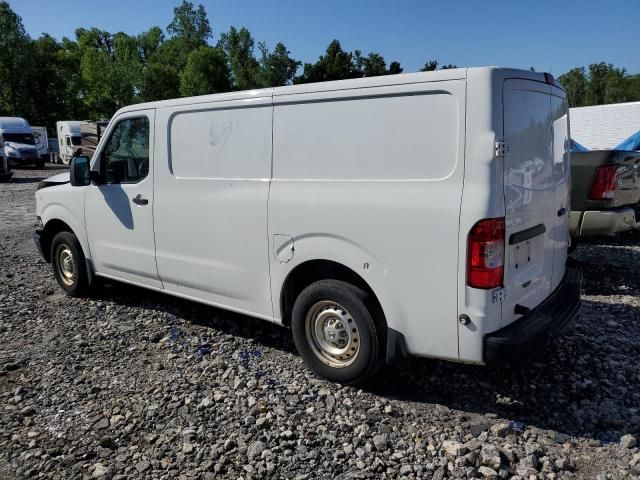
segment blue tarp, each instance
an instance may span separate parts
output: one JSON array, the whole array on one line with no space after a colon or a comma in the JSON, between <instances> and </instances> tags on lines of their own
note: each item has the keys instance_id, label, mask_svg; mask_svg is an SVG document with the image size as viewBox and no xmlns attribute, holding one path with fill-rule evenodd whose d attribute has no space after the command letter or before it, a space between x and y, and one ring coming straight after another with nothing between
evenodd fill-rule
<instances>
[{"instance_id":1,"label":"blue tarp","mask_svg":"<svg viewBox=\"0 0 640 480\"><path fill-rule=\"evenodd\" d=\"M640 150L640 130L632 135L621 143L614 149L618 150L628 150L626 151L635 150Z\"/></svg>"},{"instance_id":2,"label":"blue tarp","mask_svg":"<svg viewBox=\"0 0 640 480\"><path fill-rule=\"evenodd\" d=\"M585 152L589 151L588 149L577 142L575 140L571 139L571 151L576 152Z\"/></svg>"}]
</instances>

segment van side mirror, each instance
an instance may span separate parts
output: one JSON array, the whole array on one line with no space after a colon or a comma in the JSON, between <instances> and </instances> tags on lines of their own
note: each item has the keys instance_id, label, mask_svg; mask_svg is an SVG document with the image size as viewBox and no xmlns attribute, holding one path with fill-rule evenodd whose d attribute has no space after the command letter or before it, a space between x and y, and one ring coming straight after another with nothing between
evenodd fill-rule
<instances>
[{"instance_id":1,"label":"van side mirror","mask_svg":"<svg viewBox=\"0 0 640 480\"><path fill-rule=\"evenodd\" d=\"M70 184L73 186L86 186L90 184L91 180L90 170L89 157L83 156L73 157L70 167Z\"/></svg>"}]
</instances>

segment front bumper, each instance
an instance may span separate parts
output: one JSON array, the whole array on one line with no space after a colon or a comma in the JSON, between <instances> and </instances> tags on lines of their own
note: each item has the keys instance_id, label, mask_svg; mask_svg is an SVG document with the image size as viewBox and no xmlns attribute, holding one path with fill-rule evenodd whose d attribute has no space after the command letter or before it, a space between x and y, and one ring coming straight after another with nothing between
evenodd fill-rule
<instances>
[{"instance_id":1,"label":"front bumper","mask_svg":"<svg viewBox=\"0 0 640 480\"><path fill-rule=\"evenodd\" d=\"M640 228L634 208L627 207L608 210L580 211L571 211L571 223L570 228L572 236L577 237L596 235L611 235Z\"/></svg>"},{"instance_id":2,"label":"front bumper","mask_svg":"<svg viewBox=\"0 0 640 480\"><path fill-rule=\"evenodd\" d=\"M34 165L40 162L40 158L37 156L33 156L29 157L7 157L8 162L9 162L14 166L30 165Z\"/></svg>"},{"instance_id":3,"label":"front bumper","mask_svg":"<svg viewBox=\"0 0 640 480\"><path fill-rule=\"evenodd\" d=\"M567 268L564 276L559 286L546 300L514 322L499 330L485 335L484 340L484 363L500 363L511 362L521 359L534 350L544 345L550 337L559 335L578 315L581 305L581 297L582 273L578 270Z\"/></svg>"}]
</instances>

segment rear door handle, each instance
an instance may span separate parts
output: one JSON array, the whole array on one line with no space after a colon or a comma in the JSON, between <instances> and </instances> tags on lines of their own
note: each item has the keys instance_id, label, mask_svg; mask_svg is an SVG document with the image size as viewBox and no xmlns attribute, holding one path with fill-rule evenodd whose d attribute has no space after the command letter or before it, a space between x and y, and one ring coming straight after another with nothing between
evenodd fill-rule
<instances>
[{"instance_id":1,"label":"rear door handle","mask_svg":"<svg viewBox=\"0 0 640 480\"><path fill-rule=\"evenodd\" d=\"M139 194L132 198L133 203L137 204L138 205L146 205L149 203L148 199L143 198L140 194Z\"/></svg>"},{"instance_id":2,"label":"rear door handle","mask_svg":"<svg viewBox=\"0 0 640 480\"><path fill-rule=\"evenodd\" d=\"M566 214L566 207L565 209L564 207L559 210L558 209L557 216L560 217Z\"/></svg>"}]
</instances>

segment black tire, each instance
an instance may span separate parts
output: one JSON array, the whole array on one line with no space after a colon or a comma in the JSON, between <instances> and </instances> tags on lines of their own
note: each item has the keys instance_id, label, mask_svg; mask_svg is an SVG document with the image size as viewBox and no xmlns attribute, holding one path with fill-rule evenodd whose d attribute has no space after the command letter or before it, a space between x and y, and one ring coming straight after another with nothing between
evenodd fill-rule
<instances>
[{"instance_id":1,"label":"black tire","mask_svg":"<svg viewBox=\"0 0 640 480\"><path fill-rule=\"evenodd\" d=\"M41 161L36 162L35 167L38 169L44 169L45 167L45 161L43 160L39 160Z\"/></svg>"},{"instance_id":2,"label":"black tire","mask_svg":"<svg viewBox=\"0 0 640 480\"><path fill-rule=\"evenodd\" d=\"M77 238L73 233L67 232L61 232L55 235L51 243L51 262L56 280L62 289L69 295L73 297L80 297L88 294L91 286L89 276L87 271L85 258L80 244ZM72 261L71 268L63 261L62 260L70 254ZM73 270L73 277L65 276L64 271L68 272Z\"/></svg>"},{"instance_id":3,"label":"black tire","mask_svg":"<svg viewBox=\"0 0 640 480\"><path fill-rule=\"evenodd\" d=\"M338 383L354 385L366 383L383 365L386 330L383 319L377 318L376 309L370 296L361 289L343 281L331 280L320 280L305 288L296 299L292 312L291 326L294 340L299 353L308 366L318 375ZM339 325L346 326L358 335L353 337L347 332L349 336L347 347L358 346L354 358L349 358L349 353L343 353L341 361L328 356L314 339L314 328L309 325L316 325L317 321L312 320L332 309L342 312L342 319L337 318ZM342 365L332 365L333 361L350 363ZM327 321L336 321L330 316ZM358 343L350 343L355 339ZM320 312L316 316L313 312Z\"/></svg>"}]
</instances>

